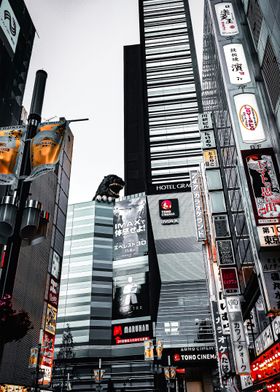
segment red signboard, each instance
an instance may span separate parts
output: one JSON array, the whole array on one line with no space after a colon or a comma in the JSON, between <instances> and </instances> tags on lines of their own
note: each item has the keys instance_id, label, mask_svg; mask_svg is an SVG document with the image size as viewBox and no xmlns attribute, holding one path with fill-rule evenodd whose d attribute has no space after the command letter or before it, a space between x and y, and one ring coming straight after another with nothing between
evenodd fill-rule
<instances>
[{"instance_id":1,"label":"red signboard","mask_svg":"<svg viewBox=\"0 0 280 392\"><path fill-rule=\"evenodd\" d=\"M223 290L225 294L231 294L235 293L235 294L240 292L239 285L236 268L220 268L222 284L223 286Z\"/></svg>"},{"instance_id":2,"label":"red signboard","mask_svg":"<svg viewBox=\"0 0 280 392\"><path fill-rule=\"evenodd\" d=\"M279 375L280 371L280 343L277 343L258 358L252 362L251 367L251 376L254 383L256 383L268 378L270 378L274 376Z\"/></svg>"},{"instance_id":3,"label":"red signboard","mask_svg":"<svg viewBox=\"0 0 280 392\"><path fill-rule=\"evenodd\" d=\"M249 150L242 151L242 155L250 193L253 208L257 225L261 225L275 223L275 224L280 223L280 183L279 170L272 147L266 149Z\"/></svg>"},{"instance_id":4,"label":"red signboard","mask_svg":"<svg viewBox=\"0 0 280 392\"><path fill-rule=\"evenodd\" d=\"M42 344L41 348L41 352L40 365L52 367L54 355L54 345L55 337L52 335L46 332L44 332Z\"/></svg>"}]
</instances>

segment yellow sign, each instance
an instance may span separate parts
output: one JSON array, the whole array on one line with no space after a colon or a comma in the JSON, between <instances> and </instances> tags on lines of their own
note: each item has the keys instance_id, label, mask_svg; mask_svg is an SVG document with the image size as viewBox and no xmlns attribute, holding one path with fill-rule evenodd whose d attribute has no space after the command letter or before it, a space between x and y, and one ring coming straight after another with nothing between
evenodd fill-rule
<instances>
[{"instance_id":1,"label":"yellow sign","mask_svg":"<svg viewBox=\"0 0 280 392\"><path fill-rule=\"evenodd\" d=\"M0 185L8 185L12 184L15 180L19 172L20 167L20 151L23 150L23 142L25 135L25 129L20 127L11 127L9 128L1 128L0 131Z\"/></svg>"},{"instance_id":2,"label":"yellow sign","mask_svg":"<svg viewBox=\"0 0 280 392\"><path fill-rule=\"evenodd\" d=\"M154 358L154 349L153 342L152 340L148 340L144 342L144 359L147 360L153 360Z\"/></svg>"},{"instance_id":3,"label":"yellow sign","mask_svg":"<svg viewBox=\"0 0 280 392\"><path fill-rule=\"evenodd\" d=\"M54 171L57 163L58 163L60 154L61 151L66 129L66 121L61 121L59 122L41 123L38 128L38 132L32 140L31 145L31 168L32 168L30 176L26 178L26 181L34 180L33 179L50 171Z\"/></svg>"},{"instance_id":4,"label":"yellow sign","mask_svg":"<svg viewBox=\"0 0 280 392\"><path fill-rule=\"evenodd\" d=\"M204 163L206 168L218 167L219 165L217 153L217 150L215 149L212 149L208 150L204 150L203 153Z\"/></svg>"}]
</instances>

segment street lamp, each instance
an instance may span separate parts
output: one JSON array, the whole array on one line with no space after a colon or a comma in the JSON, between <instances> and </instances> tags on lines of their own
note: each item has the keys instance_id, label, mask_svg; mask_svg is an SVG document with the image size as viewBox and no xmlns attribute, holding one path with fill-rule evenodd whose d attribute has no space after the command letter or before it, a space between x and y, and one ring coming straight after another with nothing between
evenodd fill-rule
<instances>
[{"instance_id":1,"label":"street lamp","mask_svg":"<svg viewBox=\"0 0 280 392\"><path fill-rule=\"evenodd\" d=\"M105 372L104 368L103 370L102 367L102 360L103 359L99 358L99 365L98 369L94 369L94 377L96 385L97 387L98 385L98 391L101 391L101 383L103 379Z\"/></svg>"},{"instance_id":2,"label":"street lamp","mask_svg":"<svg viewBox=\"0 0 280 392\"><path fill-rule=\"evenodd\" d=\"M168 355L168 367L164 367L164 372L165 378L167 382L167 384L168 392L170 392L171 386L171 380L175 380L176 378L176 367L172 366L170 366L170 355Z\"/></svg>"}]
</instances>

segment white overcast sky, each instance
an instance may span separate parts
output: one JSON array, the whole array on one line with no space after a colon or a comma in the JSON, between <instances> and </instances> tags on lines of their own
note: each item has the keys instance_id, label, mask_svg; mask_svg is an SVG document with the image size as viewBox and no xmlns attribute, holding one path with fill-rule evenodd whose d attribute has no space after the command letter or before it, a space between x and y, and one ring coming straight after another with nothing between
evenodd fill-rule
<instances>
[{"instance_id":1,"label":"white overcast sky","mask_svg":"<svg viewBox=\"0 0 280 392\"><path fill-rule=\"evenodd\" d=\"M88 122L74 123L70 126L75 136L69 202L73 203L91 200L103 176L109 174L117 174L123 178L123 45L139 44L138 7L138 0L25 0L28 9L38 34L35 39L24 99L24 105L29 111L35 74L38 69L46 69L48 76L42 116L44 120L57 116L69 119L82 118L89 118ZM199 62L201 65L202 51L203 17L203 0L189 0Z\"/></svg>"}]
</instances>

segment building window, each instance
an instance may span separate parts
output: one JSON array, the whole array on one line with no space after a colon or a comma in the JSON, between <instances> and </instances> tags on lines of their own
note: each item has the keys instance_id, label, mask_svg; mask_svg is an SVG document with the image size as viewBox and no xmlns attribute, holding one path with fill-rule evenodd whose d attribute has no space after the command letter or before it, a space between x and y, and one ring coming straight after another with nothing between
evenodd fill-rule
<instances>
[{"instance_id":1,"label":"building window","mask_svg":"<svg viewBox=\"0 0 280 392\"><path fill-rule=\"evenodd\" d=\"M177 321L172 321L168 322L164 322L164 326L165 334L168 335L179 335L179 322Z\"/></svg>"},{"instance_id":2,"label":"building window","mask_svg":"<svg viewBox=\"0 0 280 392\"><path fill-rule=\"evenodd\" d=\"M279 98L280 92L280 66L275 55L270 39L268 38L265 50L262 66L262 70L267 89L273 108L275 109L277 103Z\"/></svg>"},{"instance_id":3,"label":"building window","mask_svg":"<svg viewBox=\"0 0 280 392\"><path fill-rule=\"evenodd\" d=\"M256 45L258 44L258 42L260 34L261 27L263 16L262 18L262 13L259 5L258 0L250 0L248 10L248 20L251 30L252 35Z\"/></svg>"}]
</instances>

